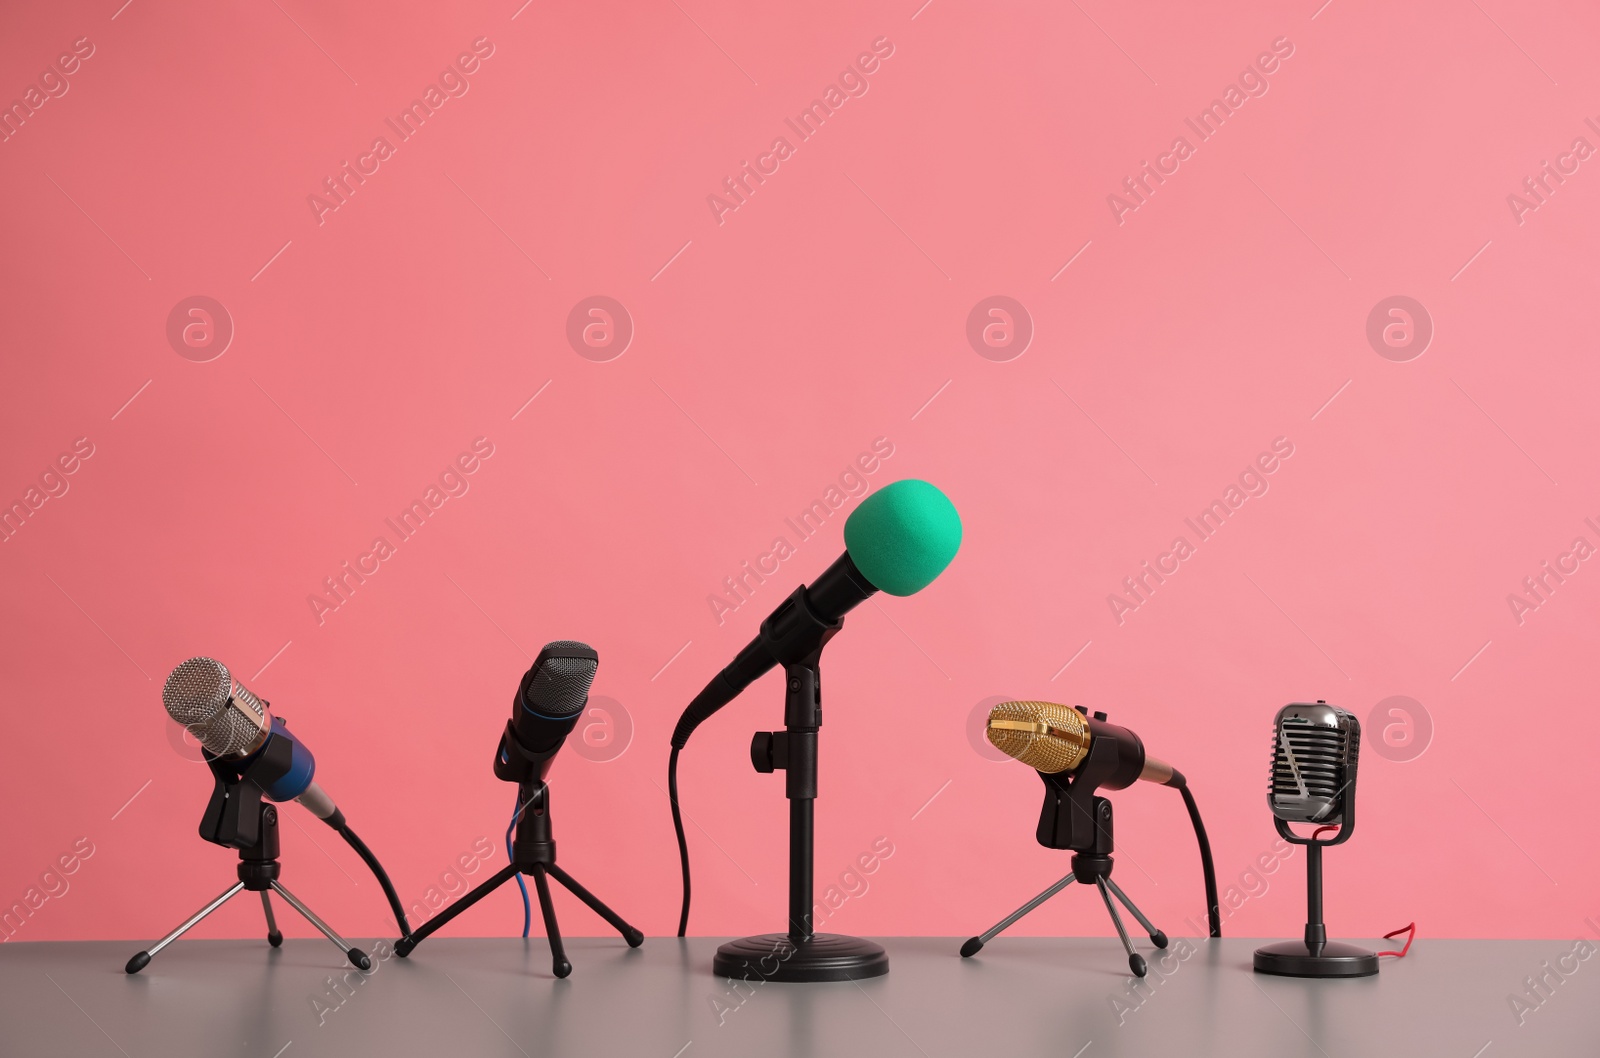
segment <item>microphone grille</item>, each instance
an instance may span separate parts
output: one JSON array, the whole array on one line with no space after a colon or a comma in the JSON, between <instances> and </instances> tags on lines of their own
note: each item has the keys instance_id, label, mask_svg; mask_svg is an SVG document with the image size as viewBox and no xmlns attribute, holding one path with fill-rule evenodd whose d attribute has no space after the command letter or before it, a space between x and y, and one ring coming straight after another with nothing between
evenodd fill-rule
<instances>
[{"instance_id":1,"label":"microphone grille","mask_svg":"<svg viewBox=\"0 0 1600 1058\"><path fill-rule=\"evenodd\" d=\"M1090 737L1086 720L1080 713L1068 706L1043 701L1013 701L998 704L992 709L986 729L988 740L1004 753L1041 772L1052 774L1075 768L1088 752Z\"/></svg>"},{"instance_id":2,"label":"microphone grille","mask_svg":"<svg viewBox=\"0 0 1600 1058\"><path fill-rule=\"evenodd\" d=\"M242 756L249 752L268 724L264 704L244 687L234 682L228 669L218 661L204 656L189 659L176 666L165 682L162 692L163 705L171 718L194 734L208 751L217 756Z\"/></svg>"},{"instance_id":3,"label":"microphone grille","mask_svg":"<svg viewBox=\"0 0 1600 1058\"><path fill-rule=\"evenodd\" d=\"M231 676L226 667L213 659L205 657L195 657L182 662L171 673L163 686L162 697L164 706L174 721L184 725L210 722L226 707L231 691Z\"/></svg>"},{"instance_id":4,"label":"microphone grille","mask_svg":"<svg viewBox=\"0 0 1600 1058\"><path fill-rule=\"evenodd\" d=\"M1289 706L1280 712L1273 727L1273 756L1268 797L1275 816L1291 822L1332 823L1342 820L1348 785L1354 780L1354 751L1359 737L1353 716L1321 703L1315 706Z\"/></svg>"},{"instance_id":5,"label":"microphone grille","mask_svg":"<svg viewBox=\"0 0 1600 1058\"><path fill-rule=\"evenodd\" d=\"M598 659L592 648L578 641L553 641L546 645L524 685L523 694L524 707L536 713L554 719L561 719L580 713L587 701L588 693L597 672Z\"/></svg>"}]
</instances>

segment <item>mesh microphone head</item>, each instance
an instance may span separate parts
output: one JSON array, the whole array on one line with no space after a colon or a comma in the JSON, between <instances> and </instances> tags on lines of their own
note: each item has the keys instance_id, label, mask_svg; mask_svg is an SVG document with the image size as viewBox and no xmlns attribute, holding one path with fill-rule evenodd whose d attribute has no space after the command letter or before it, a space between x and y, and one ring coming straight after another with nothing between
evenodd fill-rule
<instances>
[{"instance_id":1,"label":"mesh microphone head","mask_svg":"<svg viewBox=\"0 0 1600 1058\"><path fill-rule=\"evenodd\" d=\"M1350 713L1321 702L1314 704L1292 704L1279 711L1273 727L1273 758L1268 802L1276 817L1287 822L1342 824L1353 795L1360 734L1359 721Z\"/></svg>"},{"instance_id":2,"label":"mesh microphone head","mask_svg":"<svg viewBox=\"0 0 1600 1058\"><path fill-rule=\"evenodd\" d=\"M597 672L598 654L586 644L575 641L555 641L546 644L524 682L521 696L524 708L547 718L562 719L579 714L587 701L588 693Z\"/></svg>"},{"instance_id":3,"label":"mesh microphone head","mask_svg":"<svg viewBox=\"0 0 1600 1058\"><path fill-rule=\"evenodd\" d=\"M1052 774L1075 768L1087 754L1091 739L1086 718L1071 707L1042 701L1012 701L996 705L991 712L986 729L988 740L1006 754L1041 772Z\"/></svg>"},{"instance_id":4,"label":"mesh microphone head","mask_svg":"<svg viewBox=\"0 0 1600 1058\"><path fill-rule=\"evenodd\" d=\"M234 679L224 665L208 657L194 657L178 665L167 678L162 691L163 704L172 719L190 731L211 754L221 757L245 757L259 748L270 728L270 720L263 702Z\"/></svg>"}]
</instances>

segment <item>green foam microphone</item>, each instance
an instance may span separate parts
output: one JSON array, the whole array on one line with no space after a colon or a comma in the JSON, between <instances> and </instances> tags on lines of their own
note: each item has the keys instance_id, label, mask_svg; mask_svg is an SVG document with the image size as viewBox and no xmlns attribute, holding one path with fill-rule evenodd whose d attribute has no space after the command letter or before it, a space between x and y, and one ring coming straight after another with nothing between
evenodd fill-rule
<instances>
[{"instance_id":1,"label":"green foam microphone","mask_svg":"<svg viewBox=\"0 0 1600 1058\"><path fill-rule=\"evenodd\" d=\"M763 623L757 636L724 668L686 708L673 733L671 745L677 750L685 745L696 727L781 661L787 663L794 647L822 634L824 639L841 628L844 615L879 590L900 597L916 593L936 579L955 557L963 536L960 517L951 501L936 486L915 478L892 482L863 500L849 517L844 528L846 552L809 586L800 586Z\"/></svg>"},{"instance_id":2,"label":"green foam microphone","mask_svg":"<svg viewBox=\"0 0 1600 1058\"><path fill-rule=\"evenodd\" d=\"M894 596L913 595L937 578L954 558L962 539L962 524L953 503L936 487L922 480L908 479L892 483L863 501L847 520L844 530L847 557L875 588Z\"/></svg>"}]
</instances>

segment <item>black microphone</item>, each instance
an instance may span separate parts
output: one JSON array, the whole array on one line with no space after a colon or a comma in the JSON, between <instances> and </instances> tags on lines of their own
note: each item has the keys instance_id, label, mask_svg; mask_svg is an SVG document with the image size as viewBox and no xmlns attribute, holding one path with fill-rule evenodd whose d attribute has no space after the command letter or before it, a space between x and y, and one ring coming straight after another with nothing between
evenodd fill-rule
<instances>
[{"instance_id":1,"label":"black microphone","mask_svg":"<svg viewBox=\"0 0 1600 1058\"><path fill-rule=\"evenodd\" d=\"M518 784L517 806L505 838L509 863L492 877L464 895L394 945L395 953L407 958L422 941L505 882L516 877L523 896L524 918L522 937L529 937L532 907L520 874L533 876L551 950L553 975L563 979L571 973L550 893L549 878L559 882L620 932L630 947L639 947L645 937L556 864L547 777L554 759L583 712L598 668L598 653L591 647L578 641L554 641L546 644L519 682L494 759L495 777Z\"/></svg>"},{"instance_id":2,"label":"black microphone","mask_svg":"<svg viewBox=\"0 0 1600 1058\"><path fill-rule=\"evenodd\" d=\"M555 756L581 716L598 667L598 653L591 647L578 641L554 641L546 644L521 680L512 700L511 715L496 753L495 776L510 782L543 781L548 775Z\"/></svg>"},{"instance_id":3,"label":"black microphone","mask_svg":"<svg viewBox=\"0 0 1600 1058\"><path fill-rule=\"evenodd\" d=\"M1348 944L1328 941L1323 915L1322 847L1345 843L1353 834L1355 822L1355 795L1360 733L1359 719L1344 710L1320 701L1287 705L1278 712L1273 727L1273 747L1268 799L1278 833L1287 841L1307 847L1307 921L1302 940L1281 942L1259 948L1254 955L1254 971L1274 975L1315 978L1371 976L1379 971L1377 954ZM1290 823L1317 824L1310 837L1301 837L1289 828ZM1338 835L1326 841L1319 839L1324 830L1338 828Z\"/></svg>"}]
</instances>

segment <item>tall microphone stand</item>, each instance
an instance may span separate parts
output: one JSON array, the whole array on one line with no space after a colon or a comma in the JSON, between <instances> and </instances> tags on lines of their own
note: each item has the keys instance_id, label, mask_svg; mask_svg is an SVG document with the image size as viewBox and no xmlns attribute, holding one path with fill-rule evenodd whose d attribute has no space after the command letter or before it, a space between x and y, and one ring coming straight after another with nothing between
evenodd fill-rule
<instances>
[{"instance_id":1,"label":"tall microphone stand","mask_svg":"<svg viewBox=\"0 0 1600 1058\"><path fill-rule=\"evenodd\" d=\"M214 788L200 825L200 836L211 843L238 850L237 880L231 887L147 950L136 953L124 967L127 974L136 974L149 964L154 956L241 891L259 892L268 929L267 942L276 949L284 940L277 926L268 892L275 892L332 942L363 972L372 968L369 956L343 939L280 883L278 815L276 805L262 799L262 787L249 779L249 769L242 773L206 752L205 759L214 777Z\"/></svg>"},{"instance_id":2,"label":"tall microphone stand","mask_svg":"<svg viewBox=\"0 0 1600 1058\"><path fill-rule=\"evenodd\" d=\"M557 865L549 808L549 787L545 780L561 742L544 751L529 751L516 736L514 725L508 722L496 754L494 769L497 778L518 783L520 806L510 864L395 944L396 953L405 958L424 939L519 873L533 876L552 956L552 973L558 978L568 977L573 969L564 948L547 878L553 877L616 929L632 949L641 946L644 936Z\"/></svg>"},{"instance_id":3,"label":"tall microphone stand","mask_svg":"<svg viewBox=\"0 0 1600 1058\"><path fill-rule=\"evenodd\" d=\"M817 797L818 734L822 719L820 696L820 654L825 645L842 627L842 620L831 625L821 622L805 602L803 586L789 600L795 609L769 620L777 632L768 647L785 672L785 731L754 733L751 746L751 760L757 772L785 771L785 793L790 802L788 931L752 936L721 944L712 963L717 976L795 982L845 981L880 976L888 972L888 955L882 946L861 938L813 932L815 801Z\"/></svg>"},{"instance_id":4,"label":"tall microphone stand","mask_svg":"<svg viewBox=\"0 0 1600 1058\"><path fill-rule=\"evenodd\" d=\"M1168 948L1168 937L1157 929L1110 877L1114 865L1113 816L1112 803L1095 791L1118 768L1119 750L1114 737L1096 737L1082 766L1073 773L1039 773L1047 790L1035 837L1043 847L1073 851L1072 871L987 931L966 941L959 952L964 958L974 956L986 943L1075 881L1096 886L1127 955L1131 973L1142 978L1148 973L1145 958L1136 952L1112 899L1113 895L1127 908L1158 949ZM1095 719L1105 721L1105 713L1095 713Z\"/></svg>"}]
</instances>

